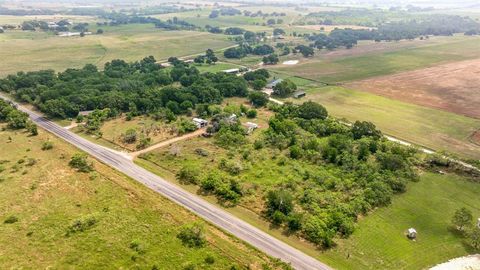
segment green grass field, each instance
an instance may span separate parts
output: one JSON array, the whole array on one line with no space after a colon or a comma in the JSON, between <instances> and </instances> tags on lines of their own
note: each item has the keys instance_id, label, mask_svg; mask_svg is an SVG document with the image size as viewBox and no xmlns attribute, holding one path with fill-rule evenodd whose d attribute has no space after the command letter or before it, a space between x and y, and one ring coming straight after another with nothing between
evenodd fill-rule
<instances>
[{"instance_id":1,"label":"green grass field","mask_svg":"<svg viewBox=\"0 0 480 270\"><path fill-rule=\"evenodd\" d=\"M88 63L96 64L100 66L113 59L123 59L127 61L134 61L139 60L146 56L152 55L158 60L165 59L171 56L183 56L200 53L209 48L216 50L230 46L234 43L230 41L223 35L216 35L204 32L180 31L164 31L157 29L152 25L135 24L115 27L105 27L104 35L94 35L82 37L59 37L42 32L28 32L18 31L8 32L0 35L0 56L3 60L0 66L0 77L19 71L29 71L43 69L52 69L59 71L73 67L81 67Z\"/></svg>"},{"instance_id":2,"label":"green grass field","mask_svg":"<svg viewBox=\"0 0 480 270\"><path fill-rule=\"evenodd\" d=\"M466 207L472 211L475 218L480 216L480 200L478 196L480 189L480 184L472 182L454 175L443 175L424 173L419 183L411 183L406 193L395 197L391 206L376 210L371 214L359 221L357 229L349 239L339 241L337 247L320 255L320 258L338 269L424 269L445 261L451 258L459 257L474 252L466 247L456 234L449 229L454 212L461 207ZM416 241L407 240L403 232L412 227L418 231L418 237Z\"/></svg>"},{"instance_id":3,"label":"green grass field","mask_svg":"<svg viewBox=\"0 0 480 270\"><path fill-rule=\"evenodd\" d=\"M339 118L345 118L350 121L363 120L371 121L387 134L436 150L444 150L467 158L480 158L480 147L470 142L469 137L472 133L480 128L480 120L467 117L443 111L406 103L378 96L372 94L339 87L325 87L308 85L306 89L307 95L304 99L291 101L300 102L307 100L312 100L323 104L332 115Z\"/></svg>"},{"instance_id":4,"label":"green grass field","mask_svg":"<svg viewBox=\"0 0 480 270\"><path fill-rule=\"evenodd\" d=\"M337 57L330 59L320 54L313 59L306 61L302 61L298 65L286 67L274 67L273 69L290 75L294 75L322 82L333 83L345 82L363 79L378 76L385 75L427 67L442 63L471 59L480 57L479 45L480 37L458 37L442 38L440 45L438 42L428 43L417 42L415 47L402 48L392 51L379 51L344 57Z\"/></svg>"},{"instance_id":5,"label":"green grass field","mask_svg":"<svg viewBox=\"0 0 480 270\"><path fill-rule=\"evenodd\" d=\"M160 269L183 269L189 265L195 265L197 269L228 269L233 265L258 269L264 264L277 268L272 260L255 250L209 225L205 224L207 243L205 248L191 248L184 246L176 236L181 225L201 220L194 215L134 181L98 162L94 162L95 173L78 173L68 166L71 155L78 151L49 134L40 130L40 135L32 138L21 132L0 131L2 146L0 181L0 191L2 198L0 205L0 245L4 247L0 261L0 268L5 269L31 268L38 269L50 268L55 269L151 269L155 265ZM66 236L67 229L75 220L94 217L97 222L88 229ZM39 150L45 141L53 141L54 149L46 151ZM18 218L17 222L10 224L3 223L11 215ZM213 256L214 264L204 263L206 256ZM136 249L132 248L132 243L138 243L140 247Z\"/></svg>"}]
</instances>

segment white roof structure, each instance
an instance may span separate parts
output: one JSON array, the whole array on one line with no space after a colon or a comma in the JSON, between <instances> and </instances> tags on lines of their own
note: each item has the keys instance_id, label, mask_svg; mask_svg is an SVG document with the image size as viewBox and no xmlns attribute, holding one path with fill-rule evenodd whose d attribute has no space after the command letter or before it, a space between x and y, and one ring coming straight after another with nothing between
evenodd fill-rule
<instances>
[{"instance_id":1,"label":"white roof structure","mask_svg":"<svg viewBox=\"0 0 480 270\"><path fill-rule=\"evenodd\" d=\"M408 231L409 236L411 234L415 234L418 232L413 228L409 228Z\"/></svg>"},{"instance_id":2,"label":"white roof structure","mask_svg":"<svg viewBox=\"0 0 480 270\"><path fill-rule=\"evenodd\" d=\"M237 73L241 70L237 68L234 68L232 69L223 70L222 72L227 73Z\"/></svg>"},{"instance_id":3,"label":"white roof structure","mask_svg":"<svg viewBox=\"0 0 480 270\"><path fill-rule=\"evenodd\" d=\"M194 118L191 120L197 123L202 123L203 124L208 123L208 121L204 119L198 118Z\"/></svg>"},{"instance_id":4,"label":"white roof structure","mask_svg":"<svg viewBox=\"0 0 480 270\"><path fill-rule=\"evenodd\" d=\"M258 124L250 122L246 122L245 125L246 126L250 128L251 128L255 129L259 127Z\"/></svg>"}]
</instances>

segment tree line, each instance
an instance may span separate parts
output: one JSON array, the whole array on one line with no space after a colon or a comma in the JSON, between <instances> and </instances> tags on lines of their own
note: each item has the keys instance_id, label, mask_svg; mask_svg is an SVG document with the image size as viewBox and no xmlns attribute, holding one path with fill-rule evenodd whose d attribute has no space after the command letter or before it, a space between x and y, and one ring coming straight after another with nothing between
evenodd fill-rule
<instances>
[{"instance_id":1,"label":"tree line","mask_svg":"<svg viewBox=\"0 0 480 270\"><path fill-rule=\"evenodd\" d=\"M156 63L155 58L151 56L135 62L129 63L122 60L113 60L105 64L103 71L99 71L96 66L89 64L80 69L68 69L63 72L56 73L52 70L45 70L33 72L20 72L0 80L0 91L12 94L19 100L30 103L49 116L59 118L74 118L82 111L108 108L110 117L125 112L135 115L167 111L166 114L182 114L194 109L197 104L205 104L220 103L224 97L241 96L246 96L248 92L246 81L241 77L220 72L215 74L211 73L201 74L196 68L176 59L171 59L173 67L168 70ZM209 50L208 57L213 57Z\"/></svg>"}]
</instances>

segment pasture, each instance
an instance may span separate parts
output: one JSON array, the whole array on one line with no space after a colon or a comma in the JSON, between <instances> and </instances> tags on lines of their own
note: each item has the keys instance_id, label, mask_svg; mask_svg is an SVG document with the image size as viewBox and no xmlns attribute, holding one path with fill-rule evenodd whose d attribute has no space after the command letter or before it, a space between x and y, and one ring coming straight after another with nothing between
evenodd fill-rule
<instances>
[{"instance_id":1,"label":"pasture","mask_svg":"<svg viewBox=\"0 0 480 270\"><path fill-rule=\"evenodd\" d=\"M103 67L103 64L114 59L123 59L127 61L135 61L147 56L152 55L158 60L166 59L171 56L185 56L204 52L208 48L218 50L234 44L223 35L216 35L205 32L181 31L164 31L156 28L152 25L133 24L113 27L101 27L106 32L102 35L92 35L83 37L60 37L42 32L8 31L0 36L0 56L3 60L0 66L0 77L19 71L30 71L42 69L53 69L57 71L61 71L67 68L78 68L90 63Z\"/></svg>"},{"instance_id":2,"label":"pasture","mask_svg":"<svg viewBox=\"0 0 480 270\"><path fill-rule=\"evenodd\" d=\"M347 55L340 55L336 57L323 56L322 52L313 58L292 67L273 67L272 69L292 75L294 75L317 81L329 83L340 83L353 81L367 78L423 68L444 63L471 59L480 57L480 51L478 45L480 37L456 37L452 38L441 38L441 43L426 41L411 41L411 44L416 46L390 50L387 43L384 49L377 50L372 53L359 52L359 54Z\"/></svg>"},{"instance_id":3,"label":"pasture","mask_svg":"<svg viewBox=\"0 0 480 270\"><path fill-rule=\"evenodd\" d=\"M94 160L95 173L79 173L68 166L70 156L79 151L40 129L40 135L32 137L22 132L0 131L0 140L3 146L0 177L0 190L2 197L0 204L0 244L7 248L2 250L0 261L1 268L42 268L125 269L138 268L151 270L154 265L159 269L171 269L172 264L182 269L192 264L198 269L227 269L233 265L255 269L261 269L264 264L279 269L278 265L266 256L208 224L204 224L207 242L205 248L191 248L184 246L176 236L182 224L189 224L201 220L186 210L121 174ZM93 225L67 235L67 231L78 220L94 220ZM42 144L47 141L53 143L53 149L41 151ZM19 220L12 224L3 223L9 216L14 216ZM207 264L204 258L213 256L213 264Z\"/></svg>"}]
</instances>

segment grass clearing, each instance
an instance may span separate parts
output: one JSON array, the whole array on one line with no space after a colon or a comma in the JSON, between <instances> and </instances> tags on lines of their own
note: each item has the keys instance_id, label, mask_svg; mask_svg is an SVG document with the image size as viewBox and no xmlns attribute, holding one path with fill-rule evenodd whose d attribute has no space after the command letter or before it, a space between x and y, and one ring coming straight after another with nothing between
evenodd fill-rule
<instances>
[{"instance_id":1,"label":"grass clearing","mask_svg":"<svg viewBox=\"0 0 480 270\"><path fill-rule=\"evenodd\" d=\"M194 215L134 181L98 162L94 162L96 172L87 174L74 171L68 165L69 157L78 150L41 130L37 137L30 137L21 132L0 131L0 140L3 144L2 165L7 169L1 173L0 191L2 195L0 206L1 219L0 244L8 248L3 250L0 259L1 268L79 268L88 269L135 268L150 269L155 265L160 269L171 269L172 265L179 269L191 264L201 269L225 269L235 265L245 267L249 265L253 269L261 269L264 263L278 269L273 261L266 256L215 228L206 224L206 236L208 243L204 248L189 248L184 246L176 236L181 225L200 220ZM93 226L87 226L85 230L66 236L68 228L74 220L94 220ZM18 160L34 158L36 163L30 167L26 165L16 165ZM42 143L47 140L53 142L54 148L48 151L40 151ZM11 215L19 220L11 225L2 223ZM210 254L216 261L210 265L205 264L204 260ZM13 140L7 143L9 136ZM131 243L136 243L133 249Z\"/></svg>"},{"instance_id":2,"label":"grass clearing","mask_svg":"<svg viewBox=\"0 0 480 270\"><path fill-rule=\"evenodd\" d=\"M471 134L480 128L480 120L467 117L439 110L401 102L367 93L340 87L318 87L310 86L306 87L307 99L322 103L332 115L339 118L345 118L350 121L367 120L372 122L387 134L439 151L447 151L468 158L480 158L480 147L469 141ZM294 102L303 102L303 100L292 100Z\"/></svg>"},{"instance_id":3,"label":"grass clearing","mask_svg":"<svg viewBox=\"0 0 480 270\"><path fill-rule=\"evenodd\" d=\"M93 35L82 37L60 37L41 32L8 31L0 36L0 56L3 60L0 66L0 77L19 71L30 71L44 69L53 69L57 71L61 71L67 68L79 68L88 63L96 64L103 68L103 64L114 59L122 59L126 61L136 61L152 54L157 60L166 59L171 56L184 56L203 52L209 48L215 50L224 48L234 44L223 35L216 35L204 32L184 31L163 31L151 25L139 24L110 27L102 27L106 32L102 35Z\"/></svg>"},{"instance_id":4,"label":"grass clearing","mask_svg":"<svg viewBox=\"0 0 480 270\"><path fill-rule=\"evenodd\" d=\"M320 258L340 269L424 269L445 261L471 253L454 232L450 231L451 219L455 211L462 207L468 207L477 218L480 214L480 203L478 195L480 191L480 184L472 182L455 175L444 175L425 173L419 183L411 183L406 193L395 197L391 206L376 210L358 223L357 229L349 239L341 240L336 248L322 254ZM408 240L403 232L412 227L418 231L417 241Z\"/></svg>"}]
</instances>

